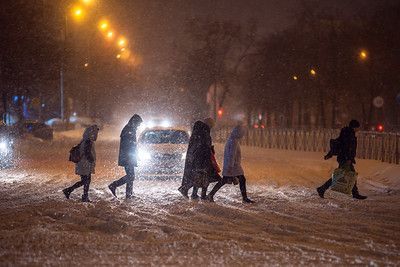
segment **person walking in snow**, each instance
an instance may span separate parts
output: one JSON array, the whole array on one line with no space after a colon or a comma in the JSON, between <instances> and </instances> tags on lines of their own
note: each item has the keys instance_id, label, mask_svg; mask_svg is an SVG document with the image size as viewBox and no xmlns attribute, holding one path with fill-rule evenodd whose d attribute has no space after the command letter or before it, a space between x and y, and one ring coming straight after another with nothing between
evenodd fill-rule
<instances>
[{"instance_id":1,"label":"person walking in snow","mask_svg":"<svg viewBox=\"0 0 400 267\"><path fill-rule=\"evenodd\" d=\"M134 168L138 166L137 163L137 144L136 133L138 128L143 121L140 115L134 114L127 124L123 129L120 136L120 145L118 165L124 167L126 172L126 175L110 184L108 187L113 195L116 197L116 188L125 184L126 184L126 199L131 199L133 192L133 182L135 178L135 173Z\"/></svg>"},{"instance_id":2,"label":"person walking in snow","mask_svg":"<svg viewBox=\"0 0 400 267\"><path fill-rule=\"evenodd\" d=\"M339 165L339 168L347 168L354 172L355 172L354 164L356 164L355 160L357 148L357 140L356 133L360 127L360 123L356 120L351 120L347 127L342 128L338 139L337 139L339 146L337 158L337 161ZM332 178L330 178L321 186L317 188L317 192L321 198L324 198L324 194L327 189L332 185ZM352 194L353 198L358 199L366 199L367 197L359 194L357 184L356 182L352 190Z\"/></svg>"},{"instance_id":3,"label":"person walking in snow","mask_svg":"<svg viewBox=\"0 0 400 267\"><path fill-rule=\"evenodd\" d=\"M208 118L203 121L196 121L193 128L188 147L185 163L184 173L181 186L178 190L184 197L188 198L188 190L193 187L191 199L198 199L198 189L202 188L201 198L205 200L207 189L209 183L218 181L220 177L214 166L212 159L213 148L212 147L212 141L210 133L211 129L216 124L212 118Z\"/></svg>"},{"instance_id":4,"label":"person walking in snow","mask_svg":"<svg viewBox=\"0 0 400 267\"><path fill-rule=\"evenodd\" d=\"M246 179L244 175L244 171L241 165L241 155L240 140L244 137L245 133L245 128L241 125L237 125L232 131L226 143L224 151L224 161L223 170L222 174L223 176L222 180L217 183L208 195L208 199L212 202L214 202L214 196L221 187L226 184L235 184L239 183L240 190L242 195L242 199L244 203L253 203L255 202L247 197L246 183Z\"/></svg>"},{"instance_id":5,"label":"person walking in snow","mask_svg":"<svg viewBox=\"0 0 400 267\"><path fill-rule=\"evenodd\" d=\"M99 129L97 125L93 125L84 130L83 138L79 146L79 152L81 156L79 162L76 162L75 173L81 177L81 181L77 182L73 185L63 190L64 195L68 199L70 198L70 194L76 189L83 186L82 202L90 202L88 195L89 188L91 180L91 175L95 173L96 158L95 145L95 141L97 140L98 134Z\"/></svg>"}]
</instances>

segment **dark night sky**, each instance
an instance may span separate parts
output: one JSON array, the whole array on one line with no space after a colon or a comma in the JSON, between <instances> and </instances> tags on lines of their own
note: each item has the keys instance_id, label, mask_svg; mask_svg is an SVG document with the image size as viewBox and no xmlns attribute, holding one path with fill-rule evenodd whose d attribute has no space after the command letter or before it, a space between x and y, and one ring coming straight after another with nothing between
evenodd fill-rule
<instances>
[{"instance_id":1,"label":"dark night sky","mask_svg":"<svg viewBox=\"0 0 400 267\"><path fill-rule=\"evenodd\" d=\"M109 12L113 20L121 25L121 29L134 41L134 48L141 53L144 59L143 67L154 69L163 68L169 62L174 40L179 42L184 30L185 20L192 18L208 18L218 20L231 20L244 23L250 19L255 19L259 22L260 34L266 35L271 32L282 30L293 22L296 12L306 3L311 1L297 0L168 0L110 0L102 2L102 8ZM313 1L321 5L328 10L335 9L350 16L357 10L369 10L383 1L367 0L327 0L323 1Z\"/></svg>"}]
</instances>

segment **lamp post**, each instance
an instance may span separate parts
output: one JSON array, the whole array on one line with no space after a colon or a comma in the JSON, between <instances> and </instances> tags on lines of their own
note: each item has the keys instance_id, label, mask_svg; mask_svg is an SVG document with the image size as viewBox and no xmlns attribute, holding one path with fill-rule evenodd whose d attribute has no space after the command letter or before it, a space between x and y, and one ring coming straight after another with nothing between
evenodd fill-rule
<instances>
[{"instance_id":1,"label":"lamp post","mask_svg":"<svg viewBox=\"0 0 400 267\"><path fill-rule=\"evenodd\" d=\"M64 12L63 29L63 37L61 57L60 72L60 85L59 83L60 91L60 117L63 122L65 119L65 107L64 103L65 89L64 87L65 83L64 78L65 80L65 63L66 51L68 32L68 16L69 16L68 12ZM75 20L79 21L83 18L84 14L84 10L79 6L75 6L69 11L71 11L71 15L75 18Z\"/></svg>"}]
</instances>

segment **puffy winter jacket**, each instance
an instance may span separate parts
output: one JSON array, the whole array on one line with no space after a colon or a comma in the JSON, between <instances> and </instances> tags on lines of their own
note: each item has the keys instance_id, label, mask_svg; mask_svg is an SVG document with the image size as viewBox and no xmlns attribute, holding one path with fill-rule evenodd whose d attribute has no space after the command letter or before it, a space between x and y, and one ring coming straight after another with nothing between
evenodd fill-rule
<instances>
[{"instance_id":1,"label":"puffy winter jacket","mask_svg":"<svg viewBox=\"0 0 400 267\"><path fill-rule=\"evenodd\" d=\"M224 162L222 175L224 176L233 177L243 175L245 174L241 165L241 155L240 140L245 134L245 129L241 126L236 126L232 131L226 143L224 151Z\"/></svg>"},{"instance_id":2,"label":"puffy winter jacket","mask_svg":"<svg viewBox=\"0 0 400 267\"><path fill-rule=\"evenodd\" d=\"M99 129L96 125L92 125L86 129L83 135L83 138L81 142L80 148L80 152L82 156L80 161L76 164L75 173L79 175L87 175L95 173L96 157L95 147L95 143Z\"/></svg>"}]
</instances>

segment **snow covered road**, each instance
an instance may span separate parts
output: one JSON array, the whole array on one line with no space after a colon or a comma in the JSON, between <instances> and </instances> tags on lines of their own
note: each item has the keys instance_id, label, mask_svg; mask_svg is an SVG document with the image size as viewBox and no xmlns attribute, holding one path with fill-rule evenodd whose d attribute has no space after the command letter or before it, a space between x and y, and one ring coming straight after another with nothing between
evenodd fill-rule
<instances>
[{"instance_id":1,"label":"snow covered road","mask_svg":"<svg viewBox=\"0 0 400 267\"><path fill-rule=\"evenodd\" d=\"M108 191L107 186L112 180L124 173L116 165L118 142L109 140L100 140L97 147L99 160L95 175L92 179L90 194L93 203L86 204L80 203L81 188L72 194L72 200L66 200L60 190L78 179L73 173L73 165L67 161L68 151L75 141L67 138L56 140L52 144L35 140L25 141L21 145L21 156L17 167L0 171L0 262L2 266L29 265L191 265L235 266L308 265L347 265L351 264L376 266L400 264L400 167L373 161L359 160L356 167L360 173L359 183L361 192L370 196L366 201L357 201L347 196L328 191L325 199L319 199L314 188L325 181L336 165L334 160L323 162L319 153L292 152L251 148L243 148L244 166L247 172L249 196L258 203L250 205L241 203L239 189L228 184L215 197L216 203L185 200L178 192L179 181L169 180L165 181L139 180L134 183L135 200L123 201L123 190L119 190L120 199L114 199ZM217 148L217 156L221 159L221 147Z\"/></svg>"}]
</instances>

